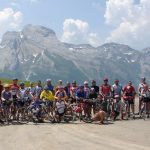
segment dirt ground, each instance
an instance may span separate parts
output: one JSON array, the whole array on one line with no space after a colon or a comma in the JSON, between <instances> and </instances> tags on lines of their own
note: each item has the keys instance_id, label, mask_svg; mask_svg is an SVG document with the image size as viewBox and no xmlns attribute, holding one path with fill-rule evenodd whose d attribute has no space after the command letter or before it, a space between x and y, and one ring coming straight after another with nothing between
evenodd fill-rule
<instances>
[{"instance_id":1,"label":"dirt ground","mask_svg":"<svg viewBox=\"0 0 150 150\"><path fill-rule=\"evenodd\" d=\"M111 123L104 125L100 125L96 123L94 124L86 124L82 122L78 122L73 124L53 124L47 123L35 125L30 123L26 125L18 125L0 126L0 150L150 150L150 120L135 119L137 120L131 120L111 122Z\"/></svg>"}]
</instances>

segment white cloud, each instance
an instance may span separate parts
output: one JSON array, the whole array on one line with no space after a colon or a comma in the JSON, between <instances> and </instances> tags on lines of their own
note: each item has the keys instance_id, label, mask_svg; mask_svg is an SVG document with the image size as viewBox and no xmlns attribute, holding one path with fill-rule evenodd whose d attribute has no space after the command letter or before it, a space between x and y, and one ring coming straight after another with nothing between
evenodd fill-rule
<instances>
[{"instance_id":1,"label":"white cloud","mask_svg":"<svg viewBox=\"0 0 150 150\"><path fill-rule=\"evenodd\" d=\"M19 11L15 11L11 8L6 8L0 11L0 37L1 37L3 33L9 30L19 29L17 28L19 28L21 23L22 23L23 14Z\"/></svg>"},{"instance_id":2,"label":"white cloud","mask_svg":"<svg viewBox=\"0 0 150 150\"><path fill-rule=\"evenodd\" d=\"M99 37L98 37L96 33L90 32L90 28L88 23L84 21L80 20L76 19L78 20L70 19L65 19L64 23L63 24L63 34L61 38L62 41L65 42L79 44L83 44L88 43L94 46L99 46L101 41Z\"/></svg>"},{"instance_id":3,"label":"white cloud","mask_svg":"<svg viewBox=\"0 0 150 150\"><path fill-rule=\"evenodd\" d=\"M128 44L133 47L136 48L140 49L145 47L150 46L149 40L150 38L150 22L149 18L150 14L150 0L140 0L137 4L137 1L135 0L108 0L106 4L106 10L105 15L106 23L114 27L110 35L106 40L106 42L117 42L125 44Z\"/></svg>"}]
</instances>

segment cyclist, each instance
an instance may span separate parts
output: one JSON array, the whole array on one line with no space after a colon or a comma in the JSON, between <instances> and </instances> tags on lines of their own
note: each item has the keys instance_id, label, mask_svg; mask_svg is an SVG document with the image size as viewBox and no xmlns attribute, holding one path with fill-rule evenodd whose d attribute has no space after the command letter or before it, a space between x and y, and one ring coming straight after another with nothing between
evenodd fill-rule
<instances>
[{"instance_id":1,"label":"cyclist","mask_svg":"<svg viewBox=\"0 0 150 150\"><path fill-rule=\"evenodd\" d=\"M25 84L26 83L22 82L18 85L20 85L19 93L18 93L20 98L22 99L25 92Z\"/></svg>"},{"instance_id":2,"label":"cyclist","mask_svg":"<svg viewBox=\"0 0 150 150\"><path fill-rule=\"evenodd\" d=\"M126 110L128 114L128 117L130 117L130 106L133 114L133 118L135 118L134 110L134 106L135 94L136 94L134 86L133 86L131 81L129 81L127 85L123 88L123 98L125 102L127 105L127 110Z\"/></svg>"},{"instance_id":3,"label":"cyclist","mask_svg":"<svg viewBox=\"0 0 150 150\"><path fill-rule=\"evenodd\" d=\"M111 97L111 87L108 83L108 78L105 78L103 79L104 83L100 86L100 94L104 97L102 98L107 99Z\"/></svg>"},{"instance_id":4,"label":"cyclist","mask_svg":"<svg viewBox=\"0 0 150 150\"><path fill-rule=\"evenodd\" d=\"M28 102L30 104L33 100L34 99L33 96L30 91L30 88L25 88L25 91L22 98L26 101L24 102Z\"/></svg>"},{"instance_id":5,"label":"cyclist","mask_svg":"<svg viewBox=\"0 0 150 150\"><path fill-rule=\"evenodd\" d=\"M53 103L54 99L54 95L53 95L52 91L50 91L48 86L45 86L44 89L40 95L40 99L45 101L46 102L48 107L49 107L49 110L52 114Z\"/></svg>"},{"instance_id":6,"label":"cyclist","mask_svg":"<svg viewBox=\"0 0 150 150\"><path fill-rule=\"evenodd\" d=\"M150 91L147 84L145 84L141 92L142 98L142 104L140 105L144 104L142 105L146 108L147 119L148 117L149 119L150 111ZM144 106L144 105L145 105L146 106Z\"/></svg>"},{"instance_id":7,"label":"cyclist","mask_svg":"<svg viewBox=\"0 0 150 150\"><path fill-rule=\"evenodd\" d=\"M80 102L80 104L83 103L83 99L85 98L84 86L80 85L79 86L79 87L77 91L76 92L76 101L79 105Z\"/></svg>"},{"instance_id":8,"label":"cyclist","mask_svg":"<svg viewBox=\"0 0 150 150\"><path fill-rule=\"evenodd\" d=\"M33 96L35 96L36 92L34 85L34 82L30 82L30 88L29 86L30 92Z\"/></svg>"},{"instance_id":9,"label":"cyclist","mask_svg":"<svg viewBox=\"0 0 150 150\"><path fill-rule=\"evenodd\" d=\"M10 108L10 107L12 103L12 93L10 91L10 85L9 84L5 84L4 86L4 90L2 91L1 98L2 101L1 104L2 105L5 107L5 106L9 108ZM4 123L1 118L1 115L0 117L0 122L3 123Z\"/></svg>"},{"instance_id":10,"label":"cyclist","mask_svg":"<svg viewBox=\"0 0 150 150\"><path fill-rule=\"evenodd\" d=\"M118 116L119 116L121 110L120 106L121 108L121 95L123 90L121 84L120 86L119 81L117 78L114 82L114 84L112 86L112 96L114 100L114 107L113 105L114 113L114 119L115 121ZM122 114L121 115L122 117Z\"/></svg>"},{"instance_id":11,"label":"cyclist","mask_svg":"<svg viewBox=\"0 0 150 150\"><path fill-rule=\"evenodd\" d=\"M56 122L55 121L59 123L60 121L61 123L62 118L64 115L66 111L66 106L65 102L62 98L62 94L60 93L58 93L57 98L57 100L55 106L55 120L52 122Z\"/></svg>"},{"instance_id":12,"label":"cyclist","mask_svg":"<svg viewBox=\"0 0 150 150\"><path fill-rule=\"evenodd\" d=\"M40 95L43 90L42 84L40 80L37 82L37 86L35 88L35 95L36 97L40 97Z\"/></svg>"},{"instance_id":13,"label":"cyclist","mask_svg":"<svg viewBox=\"0 0 150 150\"><path fill-rule=\"evenodd\" d=\"M58 90L59 86L63 86L63 81L62 80L58 80L57 82L57 86L55 88L55 94Z\"/></svg>"},{"instance_id":14,"label":"cyclist","mask_svg":"<svg viewBox=\"0 0 150 150\"><path fill-rule=\"evenodd\" d=\"M3 86L1 80L0 81L0 101L1 99L1 94L3 90Z\"/></svg>"},{"instance_id":15,"label":"cyclist","mask_svg":"<svg viewBox=\"0 0 150 150\"><path fill-rule=\"evenodd\" d=\"M70 88L70 92L71 102L72 103L76 102L76 92L78 88L76 82L77 81L73 81Z\"/></svg>"},{"instance_id":16,"label":"cyclist","mask_svg":"<svg viewBox=\"0 0 150 150\"><path fill-rule=\"evenodd\" d=\"M139 114L141 111L142 97L143 97L142 94L142 92L145 86L148 86L147 82L146 84L146 79L147 78L143 77L141 78L141 82L138 87L139 101Z\"/></svg>"},{"instance_id":17,"label":"cyclist","mask_svg":"<svg viewBox=\"0 0 150 150\"><path fill-rule=\"evenodd\" d=\"M67 96L66 91L65 91L63 86L58 86L58 88L57 92L56 92L54 97L57 102L58 98L59 100L61 96L61 100L64 100L66 104L66 102Z\"/></svg>"},{"instance_id":18,"label":"cyclist","mask_svg":"<svg viewBox=\"0 0 150 150\"><path fill-rule=\"evenodd\" d=\"M13 82L10 86L11 94L12 92L12 97L13 99L17 99L18 98L19 88L18 84L18 80L19 79L15 78L14 77Z\"/></svg>"},{"instance_id":19,"label":"cyclist","mask_svg":"<svg viewBox=\"0 0 150 150\"><path fill-rule=\"evenodd\" d=\"M96 85L96 81L94 80L92 80L92 83L91 88L95 88L94 89L97 94L99 93L99 87Z\"/></svg>"},{"instance_id":20,"label":"cyclist","mask_svg":"<svg viewBox=\"0 0 150 150\"><path fill-rule=\"evenodd\" d=\"M70 82L67 81L65 88L64 86L64 90L65 90L68 97L69 99L70 97L70 86L71 88Z\"/></svg>"},{"instance_id":21,"label":"cyclist","mask_svg":"<svg viewBox=\"0 0 150 150\"><path fill-rule=\"evenodd\" d=\"M54 85L53 87L51 79L47 79L46 81L46 85L48 88L48 90L52 92L53 94L54 92Z\"/></svg>"},{"instance_id":22,"label":"cyclist","mask_svg":"<svg viewBox=\"0 0 150 150\"><path fill-rule=\"evenodd\" d=\"M95 115L96 111L96 103L95 101L94 103L94 99L97 99L98 95L98 94L93 87L90 89L89 99L92 99L93 101L93 102L91 102L90 106L91 105L90 108L90 109L93 108L93 112ZM90 110L90 112L91 112L91 111Z\"/></svg>"}]
</instances>

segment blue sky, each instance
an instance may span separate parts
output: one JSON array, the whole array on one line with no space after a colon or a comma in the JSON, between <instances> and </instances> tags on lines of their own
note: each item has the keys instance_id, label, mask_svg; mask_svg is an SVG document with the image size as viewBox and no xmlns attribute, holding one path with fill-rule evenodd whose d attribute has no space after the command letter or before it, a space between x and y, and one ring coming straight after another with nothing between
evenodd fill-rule
<instances>
[{"instance_id":1,"label":"blue sky","mask_svg":"<svg viewBox=\"0 0 150 150\"><path fill-rule=\"evenodd\" d=\"M149 19L150 13L150 0L0 0L0 36L8 30L22 30L23 26L27 24L42 25L50 28L54 30L61 41L73 43L77 44L84 43L88 43L94 46L97 46L107 42L115 42L129 45L134 48L141 49L150 46L149 42L150 36L150 23ZM141 34L143 35L141 38Z\"/></svg>"}]
</instances>

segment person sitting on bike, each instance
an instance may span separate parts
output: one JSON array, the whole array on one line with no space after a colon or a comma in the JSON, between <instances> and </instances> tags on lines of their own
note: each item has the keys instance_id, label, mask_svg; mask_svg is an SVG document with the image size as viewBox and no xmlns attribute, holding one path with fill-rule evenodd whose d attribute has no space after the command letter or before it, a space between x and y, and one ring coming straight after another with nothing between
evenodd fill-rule
<instances>
[{"instance_id":1,"label":"person sitting on bike","mask_svg":"<svg viewBox=\"0 0 150 150\"><path fill-rule=\"evenodd\" d=\"M133 119L135 117L134 110L134 106L135 94L136 94L134 86L133 86L131 81L129 81L127 85L123 88L123 98L125 102L127 105L128 118L129 116L130 118L130 106L132 111L133 115Z\"/></svg>"},{"instance_id":2,"label":"person sitting on bike","mask_svg":"<svg viewBox=\"0 0 150 150\"><path fill-rule=\"evenodd\" d=\"M64 100L62 96L62 93L58 93L57 98L55 105L55 121L59 123L60 121L61 123L62 118L64 115L66 111L66 105Z\"/></svg>"},{"instance_id":3,"label":"person sitting on bike","mask_svg":"<svg viewBox=\"0 0 150 150\"><path fill-rule=\"evenodd\" d=\"M70 91L71 103L74 103L76 100L76 92L78 88L76 82L77 81L73 81L70 88Z\"/></svg>"},{"instance_id":4,"label":"person sitting on bike","mask_svg":"<svg viewBox=\"0 0 150 150\"><path fill-rule=\"evenodd\" d=\"M5 106L10 107L11 104L12 104L12 93L10 92L10 85L9 84L6 84L4 85L4 90L2 91L2 94L1 94L1 102L0 105L3 105L5 107ZM0 122L3 123L3 121L1 120L1 118L0 118ZM0 117L1 117L1 116Z\"/></svg>"},{"instance_id":5,"label":"person sitting on bike","mask_svg":"<svg viewBox=\"0 0 150 150\"><path fill-rule=\"evenodd\" d=\"M42 84L40 80L37 82L37 86L35 88L35 96L40 98L41 93L43 90Z\"/></svg>"},{"instance_id":6,"label":"person sitting on bike","mask_svg":"<svg viewBox=\"0 0 150 150\"><path fill-rule=\"evenodd\" d=\"M30 88L25 88L25 91L22 97L24 101L28 103L29 105L33 100L34 99L33 96L30 91Z\"/></svg>"},{"instance_id":7,"label":"person sitting on bike","mask_svg":"<svg viewBox=\"0 0 150 150\"><path fill-rule=\"evenodd\" d=\"M99 88L96 84L96 81L94 80L92 80L92 83L91 88L95 88L94 89L97 94L99 94Z\"/></svg>"},{"instance_id":8,"label":"person sitting on bike","mask_svg":"<svg viewBox=\"0 0 150 150\"><path fill-rule=\"evenodd\" d=\"M150 89L149 89L147 84L145 84L141 92L142 99L142 103L145 108L146 110L147 118L149 118L150 112ZM142 105L141 104L141 106L142 106ZM144 106L144 105L145 105L146 106Z\"/></svg>"},{"instance_id":9,"label":"person sitting on bike","mask_svg":"<svg viewBox=\"0 0 150 150\"><path fill-rule=\"evenodd\" d=\"M139 102L139 114L141 111L141 107L143 99L141 98L143 98L142 93L143 90L145 86L149 86L148 85L146 82L146 78L144 77L142 77L141 80L141 82L138 86Z\"/></svg>"},{"instance_id":10,"label":"person sitting on bike","mask_svg":"<svg viewBox=\"0 0 150 150\"><path fill-rule=\"evenodd\" d=\"M52 92L52 91L49 90L48 86L45 86L44 89L40 95L40 99L46 102L48 106L49 107L53 108L54 96Z\"/></svg>"}]
</instances>

